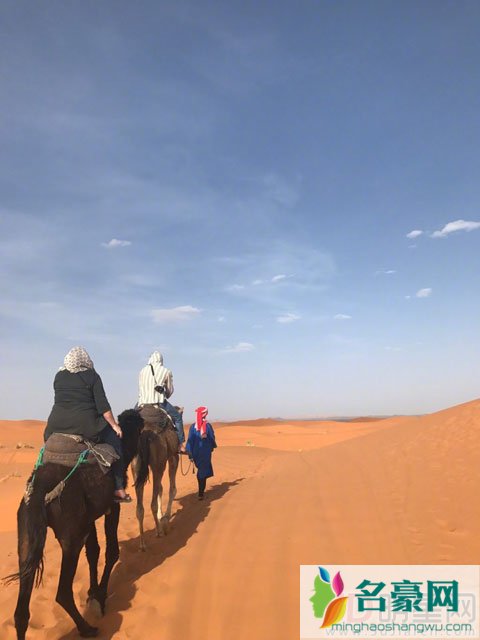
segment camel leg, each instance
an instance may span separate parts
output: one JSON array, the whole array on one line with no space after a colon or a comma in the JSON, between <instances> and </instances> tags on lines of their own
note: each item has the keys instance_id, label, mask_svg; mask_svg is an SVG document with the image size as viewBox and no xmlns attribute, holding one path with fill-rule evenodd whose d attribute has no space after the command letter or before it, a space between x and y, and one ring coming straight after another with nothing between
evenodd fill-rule
<instances>
[{"instance_id":1,"label":"camel leg","mask_svg":"<svg viewBox=\"0 0 480 640\"><path fill-rule=\"evenodd\" d=\"M140 547L141 551L145 551L146 549L144 537L144 508L143 503L144 487L143 485L139 486L135 485L136 499L136 515L138 522L139 526L140 540Z\"/></svg>"},{"instance_id":2,"label":"camel leg","mask_svg":"<svg viewBox=\"0 0 480 640\"><path fill-rule=\"evenodd\" d=\"M176 482L176 477L179 461L179 456L180 455L176 454L169 457L168 465L169 467L169 499L166 512L166 516L168 520L171 518L171 514L173 503L177 493Z\"/></svg>"},{"instance_id":3,"label":"camel leg","mask_svg":"<svg viewBox=\"0 0 480 640\"><path fill-rule=\"evenodd\" d=\"M88 593L88 601L96 599L98 588L98 563L100 551L95 524L93 523L86 541L86 555L89 566L90 578L90 587Z\"/></svg>"},{"instance_id":4,"label":"camel leg","mask_svg":"<svg viewBox=\"0 0 480 640\"><path fill-rule=\"evenodd\" d=\"M114 503L110 511L105 517L105 530L106 546L105 565L102 577L100 582L98 596L99 594L99 603L103 615L105 612L105 604L107 597L108 584L110 576L114 566L119 558L118 528L120 513L120 504Z\"/></svg>"},{"instance_id":5,"label":"camel leg","mask_svg":"<svg viewBox=\"0 0 480 640\"><path fill-rule=\"evenodd\" d=\"M27 577L21 575L25 568L29 549L26 517L25 513L26 509L24 502L22 501L18 516L18 548L19 560L20 586L17 604L14 616L17 635L17 640L25 640L27 630L30 616L29 608L34 579L34 573Z\"/></svg>"},{"instance_id":6,"label":"camel leg","mask_svg":"<svg viewBox=\"0 0 480 640\"><path fill-rule=\"evenodd\" d=\"M133 460L131 464L136 496L136 515L139 526L140 540L140 550L145 551L146 549L144 537L144 529L143 525L144 519L144 509L143 505L144 485L137 486L137 480L140 463L139 456L136 456Z\"/></svg>"},{"instance_id":7,"label":"camel leg","mask_svg":"<svg viewBox=\"0 0 480 640\"><path fill-rule=\"evenodd\" d=\"M157 537L160 537L163 533L163 529L160 524L163 518L162 507L162 497L163 489L161 480L166 466L166 461L161 466L153 472L153 482L152 495L151 508L155 523Z\"/></svg>"},{"instance_id":8,"label":"camel leg","mask_svg":"<svg viewBox=\"0 0 480 640\"><path fill-rule=\"evenodd\" d=\"M78 563L79 556L85 540L85 537L79 540L65 539L60 541L62 548L62 559L61 570L56 600L72 618L76 625L82 637L95 637L98 633L98 629L89 625L79 612L75 604L73 596L72 586Z\"/></svg>"},{"instance_id":9,"label":"camel leg","mask_svg":"<svg viewBox=\"0 0 480 640\"><path fill-rule=\"evenodd\" d=\"M100 547L98 541L96 527L93 522L90 531L86 541L86 555L89 566L90 578L90 585L87 598L87 604L90 612L100 618L103 613L100 602L98 578L98 563L100 552Z\"/></svg>"}]
</instances>

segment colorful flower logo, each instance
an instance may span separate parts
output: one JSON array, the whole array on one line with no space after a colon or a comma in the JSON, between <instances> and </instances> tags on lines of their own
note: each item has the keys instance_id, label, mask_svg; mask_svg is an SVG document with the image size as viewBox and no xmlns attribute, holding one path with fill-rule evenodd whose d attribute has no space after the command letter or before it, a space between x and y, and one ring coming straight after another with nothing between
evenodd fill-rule
<instances>
[{"instance_id":1,"label":"colorful flower logo","mask_svg":"<svg viewBox=\"0 0 480 640\"><path fill-rule=\"evenodd\" d=\"M319 567L319 575L316 576L314 582L314 595L309 599L312 603L315 617L323 620L320 628L328 628L342 620L346 611L347 597L340 597L343 592L344 584L339 572L337 572L331 581L329 571L322 567Z\"/></svg>"}]
</instances>

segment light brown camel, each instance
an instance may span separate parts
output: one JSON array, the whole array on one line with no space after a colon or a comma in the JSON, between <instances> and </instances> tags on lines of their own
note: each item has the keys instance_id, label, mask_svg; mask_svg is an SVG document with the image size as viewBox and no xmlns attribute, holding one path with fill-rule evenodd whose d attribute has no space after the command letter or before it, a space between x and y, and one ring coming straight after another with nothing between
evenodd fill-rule
<instances>
[{"instance_id":1,"label":"light brown camel","mask_svg":"<svg viewBox=\"0 0 480 640\"><path fill-rule=\"evenodd\" d=\"M135 480L135 487L137 504L136 513L140 531L140 547L142 551L146 550L143 525L144 515L143 498L144 490L149 474L149 468L152 472L153 484L151 508L155 523L157 537L167 534L169 521L171 517L172 504L177 492L176 485L176 476L179 460L179 439L172 420L165 411L161 410L160 419L149 421L149 414L142 410L141 414L144 420L144 428L140 436L137 455L131 465ZM164 514L162 510L162 478L168 461L169 482L170 483L168 504ZM183 414L183 407L175 407L179 412Z\"/></svg>"}]
</instances>

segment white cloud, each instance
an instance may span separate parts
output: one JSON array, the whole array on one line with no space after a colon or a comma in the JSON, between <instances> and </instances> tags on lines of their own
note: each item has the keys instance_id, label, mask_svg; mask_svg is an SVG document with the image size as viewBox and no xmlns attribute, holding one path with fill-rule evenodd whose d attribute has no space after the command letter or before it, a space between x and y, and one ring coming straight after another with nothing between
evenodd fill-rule
<instances>
[{"instance_id":1,"label":"white cloud","mask_svg":"<svg viewBox=\"0 0 480 640\"><path fill-rule=\"evenodd\" d=\"M375 272L375 275L391 275L397 273L396 270L387 270L383 269L385 270L379 270Z\"/></svg>"},{"instance_id":2,"label":"white cloud","mask_svg":"<svg viewBox=\"0 0 480 640\"><path fill-rule=\"evenodd\" d=\"M102 246L106 248L110 249L129 246L132 244L131 241L125 240L121 240L113 238L107 243L101 243Z\"/></svg>"},{"instance_id":3,"label":"white cloud","mask_svg":"<svg viewBox=\"0 0 480 640\"><path fill-rule=\"evenodd\" d=\"M278 323L291 323L299 320L300 316L297 315L292 313L288 313L277 317L276 319Z\"/></svg>"},{"instance_id":4,"label":"white cloud","mask_svg":"<svg viewBox=\"0 0 480 640\"><path fill-rule=\"evenodd\" d=\"M447 237L451 233L459 231L465 231L469 232L476 229L480 229L480 222L472 221L466 221L462 219L447 223L444 227L440 230L435 231L431 236L433 238L438 238Z\"/></svg>"},{"instance_id":5,"label":"white cloud","mask_svg":"<svg viewBox=\"0 0 480 640\"><path fill-rule=\"evenodd\" d=\"M410 295L406 295L405 298L407 300L411 299L411 296Z\"/></svg>"},{"instance_id":6,"label":"white cloud","mask_svg":"<svg viewBox=\"0 0 480 640\"><path fill-rule=\"evenodd\" d=\"M424 231L420 230L412 230L412 231L406 234L406 237L410 239L413 239L418 237L422 235Z\"/></svg>"},{"instance_id":7,"label":"white cloud","mask_svg":"<svg viewBox=\"0 0 480 640\"><path fill-rule=\"evenodd\" d=\"M253 344L246 342L240 342L235 346L231 347L227 347L221 351L223 352L221 353L240 353L253 351L255 347L254 346Z\"/></svg>"},{"instance_id":8,"label":"white cloud","mask_svg":"<svg viewBox=\"0 0 480 640\"><path fill-rule=\"evenodd\" d=\"M418 291L417 290L416 297L419 298L425 298L431 296L433 289L431 288L423 288Z\"/></svg>"},{"instance_id":9,"label":"white cloud","mask_svg":"<svg viewBox=\"0 0 480 640\"><path fill-rule=\"evenodd\" d=\"M153 321L159 323L178 322L187 320L196 316L202 311L198 308L187 305L172 308L156 309L151 309L151 314Z\"/></svg>"},{"instance_id":10,"label":"white cloud","mask_svg":"<svg viewBox=\"0 0 480 640\"><path fill-rule=\"evenodd\" d=\"M227 287L227 291L233 292L238 291L242 291L247 290L249 286L257 287L261 285L268 285L271 283L276 283L284 280L290 277L284 274L279 274L272 277L271 279L267 280L257 278L252 281L250 285L243 285L237 284L231 285Z\"/></svg>"},{"instance_id":11,"label":"white cloud","mask_svg":"<svg viewBox=\"0 0 480 640\"><path fill-rule=\"evenodd\" d=\"M339 320L348 320L352 318L352 316L344 314L336 314L334 317L334 319Z\"/></svg>"},{"instance_id":12,"label":"white cloud","mask_svg":"<svg viewBox=\"0 0 480 640\"><path fill-rule=\"evenodd\" d=\"M218 322L222 323L226 321L224 320L226 320L224 316L219 316L217 320L218 320Z\"/></svg>"}]
</instances>

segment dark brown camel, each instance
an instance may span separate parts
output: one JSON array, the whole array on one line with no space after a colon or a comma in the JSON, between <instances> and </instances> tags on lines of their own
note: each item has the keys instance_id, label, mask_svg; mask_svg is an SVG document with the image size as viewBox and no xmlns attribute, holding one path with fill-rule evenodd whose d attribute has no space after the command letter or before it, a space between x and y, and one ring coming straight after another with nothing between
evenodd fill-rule
<instances>
[{"instance_id":1,"label":"dark brown camel","mask_svg":"<svg viewBox=\"0 0 480 640\"><path fill-rule=\"evenodd\" d=\"M157 536L166 535L168 531L168 524L171 517L172 504L176 494L176 476L179 460L178 450L179 446L179 440L170 417L163 410L159 424L152 425L145 419L144 428L140 437L137 456L132 463L132 469L135 480L136 500L137 498L136 513L140 531L140 547L143 552L146 548L145 544L143 522L144 516L143 497L145 484L148 478L150 468L152 472L153 482L151 508L155 523ZM162 478L168 461L169 471L169 499L164 515L162 509ZM183 408L175 407L178 411L183 412Z\"/></svg>"},{"instance_id":2,"label":"dark brown camel","mask_svg":"<svg viewBox=\"0 0 480 640\"><path fill-rule=\"evenodd\" d=\"M99 629L88 624L79 612L74 602L72 586L81 550L85 544L90 573L89 601L97 602L104 613L109 576L119 556L117 532L121 505L114 502L114 481L110 473L104 474L97 465L80 466L68 480L61 496L45 507L45 497L66 475L65 467L48 462L36 471L32 494L28 504L22 499L17 515L18 536L19 572L7 580L20 579L19 595L14 617L18 640L25 640L30 615L29 606L33 586L41 583L43 572L43 553L48 525L52 528L62 549L61 569L56 600L73 619L82 637L95 637ZM126 410L117 419L123 432L123 448L126 468L137 451L138 441L143 425L143 420L135 410ZM98 563L100 548L98 544L95 521L105 515L106 552L104 573L98 583Z\"/></svg>"}]
</instances>

